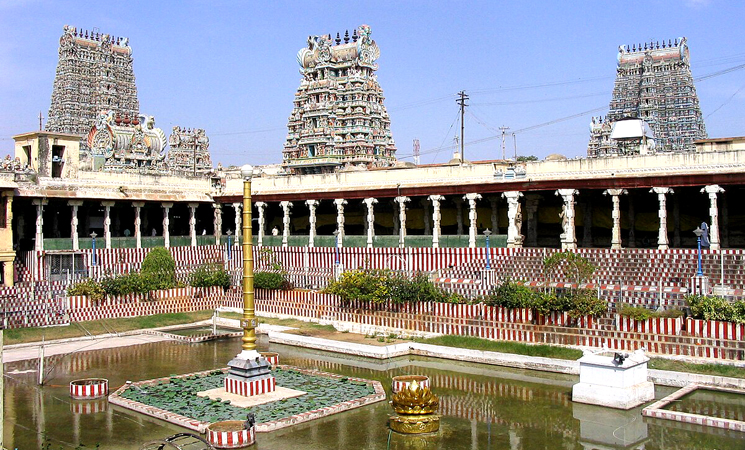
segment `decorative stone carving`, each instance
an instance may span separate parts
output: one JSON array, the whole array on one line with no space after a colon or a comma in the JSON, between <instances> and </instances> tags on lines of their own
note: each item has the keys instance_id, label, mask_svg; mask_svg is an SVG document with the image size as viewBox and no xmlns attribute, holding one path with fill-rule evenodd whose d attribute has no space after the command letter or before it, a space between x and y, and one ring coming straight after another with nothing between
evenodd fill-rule
<instances>
[{"instance_id":1,"label":"decorative stone carving","mask_svg":"<svg viewBox=\"0 0 745 450\"><path fill-rule=\"evenodd\" d=\"M141 208L144 207L144 202L132 202L132 206L134 207L134 213L135 217L134 222L134 232L136 243L136 248L142 248L142 236L141 223L142 225L141 216Z\"/></svg>"},{"instance_id":2,"label":"decorative stone carving","mask_svg":"<svg viewBox=\"0 0 745 450\"><path fill-rule=\"evenodd\" d=\"M79 250L79 242L78 229L79 221L78 214L79 206L82 206L83 202L82 200L72 200L68 201L68 205L72 207L71 216L71 228L72 250Z\"/></svg>"},{"instance_id":3,"label":"decorative stone carving","mask_svg":"<svg viewBox=\"0 0 745 450\"><path fill-rule=\"evenodd\" d=\"M574 196L580 193L578 190L572 189L558 189L555 194L562 197L564 202L564 207L560 216L562 219L562 227L563 231L561 238L562 250L573 250L577 248L577 244L575 230L575 217Z\"/></svg>"},{"instance_id":4,"label":"decorative stone carving","mask_svg":"<svg viewBox=\"0 0 745 450\"><path fill-rule=\"evenodd\" d=\"M396 147L390 131L390 119L383 102L383 94L374 72L379 68L375 62L381 53L377 45L370 37L371 31L369 26L363 25L358 29L359 37L355 42L342 43L338 38L334 46L330 35L308 36L307 47L298 52L297 58L303 78L295 96L294 105L288 124L288 132L283 152L283 166L289 171L295 173L330 172L339 168L355 169L380 166L389 166L395 162Z\"/></svg>"},{"instance_id":5,"label":"decorative stone carving","mask_svg":"<svg viewBox=\"0 0 745 450\"><path fill-rule=\"evenodd\" d=\"M113 207L115 203L112 201L103 201L101 203L104 208L104 223L103 221L104 228L104 232L105 248L110 249L112 244L111 227L111 207Z\"/></svg>"},{"instance_id":6,"label":"decorative stone carving","mask_svg":"<svg viewBox=\"0 0 745 450\"><path fill-rule=\"evenodd\" d=\"M541 196L537 194L528 194L525 196L526 200L527 228L527 233L526 244L533 247L537 246L537 216L538 204L541 198Z\"/></svg>"},{"instance_id":7,"label":"decorative stone carving","mask_svg":"<svg viewBox=\"0 0 745 450\"><path fill-rule=\"evenodd\" d=\"M155 128L153 116L140 115L131 119L121 117L110 110L99 115L95 123L88 133L87 142L90 152L88 162L95 171L101 163L106 171L166 172L166 167L164 163L165 154L162 153L166 145L165 133L159 128ZM85 161L86 157L81 157L81 162Z\"/></svg>"},{"instance_id":8,"label":"decorative stone carving","mask_svg":"<svg viewBox=\"0 0 745 450\"><path fill-rule=\"evenodd\" d=\"M507 244L508 248L518 248L522 247L523 241L523 237L520 233L522 219L520 211L520 205L519 198L523 196L522 192L516 191L507 191L502 194L503 197L507 199L508 207L508 229Z\"/></svg>"},{"instance_id":9,"label":"decorative stone carving","mask_svg":"<svg viewBox=\"0 0 745 450\"><path fill-rule=\"evenodd\" d=\"M204 175L213 171L209 150L209 139L206 135L205 130L197 128L193 129L182 128L178 126L174 126L168 140L169 144L169 149L167 155L167 164L170 171L188 174L195 176Z\"/></svg>"},{"instance_id":10,"label":"decorative stone carving","mask_svg":"<svg viewBox=\"0 0 745 450\"><path fill-rule=\"evenodd\" d=\"M161 204L163 209L163 227L164 247L169 248L170 246L170 210L173 206L173 202L166 202Z\"/></svg>"},{"instance_id":11,"label":"decorative stone carving","mask_svg":"<svg viewBox=\"0 0 745 450\"><path fill-rule=\"evenodd\" d=\"M213 226L215 241L215 245L220 245L220 243L222 232L222 204L218 203L213 203Z\"/></svg>"},{"instance_id":12,"label":"decorative stone carving","mask_svg":"<svg viewBox=\"0 0 745 450\"><path fill-rule=\"evenodd\" d=\"M74 134L84 137L94 124L101 111L115 110L124 117L134 118L139 116L139 105L133 67L132 48L128 45L128 38L115 38L109 35L84 31L65 25L60 41L59 58L45 131Z\"/></svg>"},{"instance_id":13,"label":"decorative stone carving","mask_svg":"<svg viewBox=\"0 0 745 450\"><path fill-rule=\"evenodd\" d=\"M263 244L263 240L265 232L265 209L267 205L265 202L256 202L254 205L256 206L258 213L258 234L257 243L260 248Z\"/></svg>"}]
</instances>

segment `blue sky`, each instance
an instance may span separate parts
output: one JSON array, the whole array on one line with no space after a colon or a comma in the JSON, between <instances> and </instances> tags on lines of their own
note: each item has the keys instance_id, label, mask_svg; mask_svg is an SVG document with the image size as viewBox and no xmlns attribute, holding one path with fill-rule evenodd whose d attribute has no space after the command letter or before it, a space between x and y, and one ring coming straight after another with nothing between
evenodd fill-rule
<instances>
[{"instance_id":1,"label":"blue sky","mask_svg":"<svg viewBox=\"0 0 745 450\"><path fill-rule=\"evenodd\" d=\"M420 139L423 163L448 161L453 150L439 148L451 145L458 128L455 94L462 89L470 94L472 106L466 115L466 142L497 136L503 124L517 131L600 108L605 109L516 134L518 154L583 156L586 152L590 116L605 114L612 93L618 45L687 36L691 53L693 77L697 78L745 63L742 33L745 2L712 0L623 2L617 1L443 1L249 2L229 1L143 2L134 0L94 2L0 0L0 156L12 152L12 135L37 129L39 110L47 115L56 65L59 38L64 24L130 38L141 112L156 116L156 124L169 133L173 126L206 128L215 165L280 163L286 123L300 79L295 56L310 34L336 33L368 23L381 50L378 78L385 94L400 158L411 161L412 139ZM745 136L745 70L738 70L696 83L709 137ZM493 159L501 157L499 138L466 146L467 160ZM513 154L513 140L508 139L507 154Z\"/></svg>"}]
</instances>

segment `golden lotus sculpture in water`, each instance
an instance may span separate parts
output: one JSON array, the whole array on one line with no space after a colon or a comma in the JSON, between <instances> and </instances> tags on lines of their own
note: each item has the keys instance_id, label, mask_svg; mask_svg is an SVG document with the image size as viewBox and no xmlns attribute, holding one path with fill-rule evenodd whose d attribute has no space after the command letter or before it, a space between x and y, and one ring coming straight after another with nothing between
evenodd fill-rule
<instances>
[{"instance_id":1,"label":"golden lotus sculpture in water","mask_svg":"<svg viewBox=\"0 0 745 450\"><path fill-rule=\"evenodd\" d=\"M398 415L390 418L390 426L392 430L402 433L411 434L428 433L438 431L439 427L440 417L435 414L439 406L439 399L433 394L429 388L420 386L415 379L407 388L403 389L394 395L390 403L393 409Z\"/></svg>"}]
</instances>

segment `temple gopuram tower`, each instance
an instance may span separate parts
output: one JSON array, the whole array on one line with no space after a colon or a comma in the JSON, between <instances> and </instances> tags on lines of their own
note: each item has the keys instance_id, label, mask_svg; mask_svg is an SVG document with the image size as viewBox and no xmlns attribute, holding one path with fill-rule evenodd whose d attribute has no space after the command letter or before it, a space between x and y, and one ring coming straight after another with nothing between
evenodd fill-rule
<instances>
[{"instance_id":1,"label":"temple gopuram tower","mask_svg":"<svg viewBox=\"0 0 745 450\"><path fill-rule=\"evenodd\" d=\"M169 147L167 159L169 170L190 174L194 176L203 175L212 171L213 169L209 151L209 139L206 135L205 130L197 128L193 129L188 129L175 126L169 138Z\"/></svg>"},{"instance_id":2,"label":"temple gopuram tower","mask_svg":"<svg viewBox=\"0 0 745 450\"><path fill-rule=\"evenodd\" d=\"M75 134L85 137L89 132L102 112L113 110L122 117L135 118L139 115L139 105L133 67L132 51L127 38L117 38L96 32L83 31L66 25L60 41L59 59L54 82L50 108L46 125L46 131Z\"/></svg>"},{"instance_id":3,"label":"temple gopuram tower","mask_svg":"<svg viewBox=\"0 0 745 450\"><path fill-rule=\"evenodd\" d=\"M636 154L627 148L619 148L615 140L610 137L614 123L622 119L635 118L645 121L653 132L656 145L654 152L694 152L694 140L705 139L707 135L690 67L688 41L685 37L666 42L655 42L619 47L617 74L608 115L604 118L593 118L590 126L591 136L588 148L588 157L598 157L631 154Z\"/></svg>"},{"instance_id":4,"label":"temple gopuram tower","mask_svg":"<svg viewBox=\"0 0 745 450\"><path fill-rule=\"evenodd\" d=\"M348 30L342 39L338 32L333 43L331 35L313 36L308 37L308 47L300 50L297 56L303 78L295 95L294 106L288 122L288 133L283 152L283 166L289 173L326 173L346 167L372 167L389 166L395 162L396 147L390 131L390 119L384 105L384 96L375 74L378 66L375 62L381 53L371 36L370 26L363 25L350 36Z\"/></svg>"}]
</instances>

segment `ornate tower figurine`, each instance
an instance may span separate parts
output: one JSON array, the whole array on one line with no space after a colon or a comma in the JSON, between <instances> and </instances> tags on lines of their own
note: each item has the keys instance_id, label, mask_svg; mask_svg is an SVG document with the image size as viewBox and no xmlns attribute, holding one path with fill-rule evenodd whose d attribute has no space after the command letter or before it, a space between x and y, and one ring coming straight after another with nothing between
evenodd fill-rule
<instances>
[{"instance_id":1,"label":"ornate tower figurine","mask_svg":"<svg viewBox=\"0 0 745 450\"><path fill-rule=\"evenodd\" d=\"M656 145L654 152L694 152L694 140L707 138L706 131L690 68L689 51L686 37L673 41L619 46L617 75L607 118L593 118L590 126L591 134L588 150L588 157L598 157L639 153L639 147L619 146L618 140L612 136L614 124L622 119L635 118L646 122L653 132Z\"/></svg>"},{"instance_id":2,"label":"ornate tower figurine","mask_svg":"<svg viewBox=\"0 0 745 450\"><path fill-rule=\"evenodd\" d=\"M362 165L366 167L387 166L395 162L396 147L390 131L390 119L383 103L384 98L375 73L379 65L375 63L381 52L371 36L370 26L363 25L353 34L350 42L348 31L344 36L344 44L338 37L334 46L330 35L308 37L308 47L300 50L297 56L303 78L295 95L294 106L288 122L288 133L283 152L283 166L291 173L326 173L345 167Z\"/></svg>"},{"instance_id":3,"label":"ornate tower figurine","mask_svg":"<svg viewBox=\"0 0 745 450\"><path fill-rule=\"evenodd\" d=\"M63 34L60 39L59 56L46 128L47 131L75 134L85 138L102 112L112 110L124 117L136 117L140 114L132 62L132 51L127 38L117 38L96 32L84 32L72 27L65 25ZM85 147L86 141L80 142Z\"/></svg>"},{"instance_id":4,"label":"ornate tower figurine","mask_svg":"<svg viewBox=\"0 0 745 450\"><path fill-rule=\"evenodd\" d=\"M171 171L175 171L196 176L205 174L213 170L209 150L209 139L203 129L188 129L175 126L169 138L169 147L167 159L168 166Z\"/></svg>"}]
</instances>

